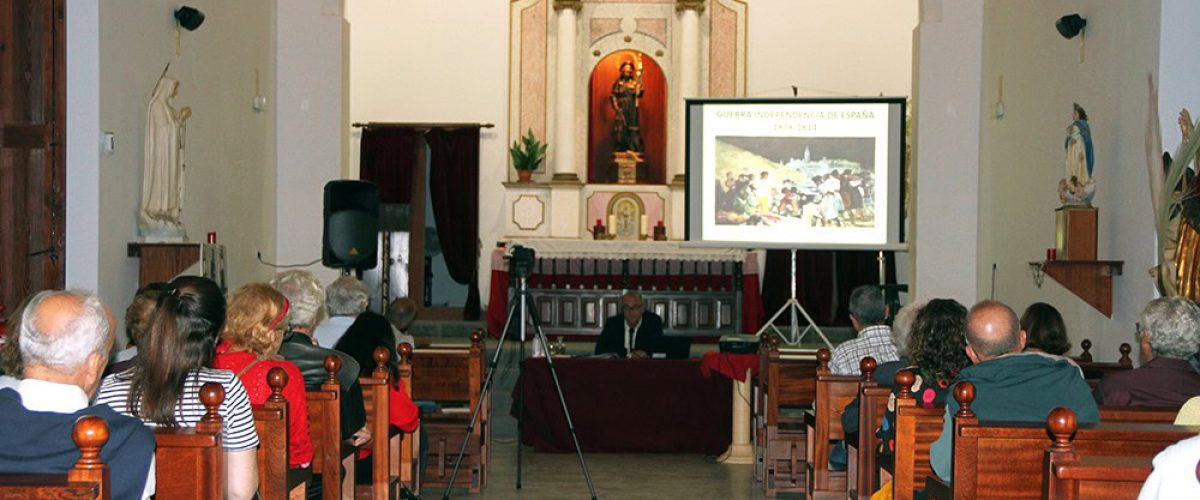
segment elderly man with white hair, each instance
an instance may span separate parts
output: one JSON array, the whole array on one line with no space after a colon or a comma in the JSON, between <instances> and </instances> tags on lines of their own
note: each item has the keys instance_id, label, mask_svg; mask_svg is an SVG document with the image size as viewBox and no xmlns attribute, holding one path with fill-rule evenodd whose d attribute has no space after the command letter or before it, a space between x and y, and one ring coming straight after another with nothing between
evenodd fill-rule
<instances>
[{"instance_id":1,"label":"elderly man with white hair","mask_svg":"<svg viewBox=\"0 0 1200 500\"><path fill-rule=\"evenodd\" d=\"M359 280L351 276L341 276L326 288L325 304L329 317L319 324L313 332L313 336L321 346L333 347L361 312L365 311L369 303L369 292L366 286Z\"/></svg>"},{"instance_id":2,"label":"elderly man with white hair","mask_svg":"<svg viewBox=\"0 0 1200 500\"><path fill-rule=\"evenodd\" d=\"M121 415L105 404L88 406L99 385L113 342L111 314L94 293L78 291L43 291L33 297L24 310L20 322L20 346L24 378L14 386L0 390L0 415L4 416L4 425L0 425L0 470L9 473L65 473L79 457L79 449L72 439L72 429L77 419L87 415L99 416L107 423L110 437L101 450L101 458L109 467L113 498L148 498L155 492L154 457L155 440L152 432L138 419Z\"/></svg>"},{"instance_id":3,"label":"elderly man with white hair","mask_svg":"<svg viewBox=\"0 0 1200 500\"><path fill-rule=\"evenodd\" d=\"M1144 363L1136 369L1109 373L1102 381L1097 391L1104 406L1141 406L1179 408L1189 399L1200 395L1200 375L1195 372L1187 361L1200 349L1200 307L1183 297L1166 297L1153 300L1144 309L1141 316L1141 330L1137 333Z\"/></svg>"}]
</instances>

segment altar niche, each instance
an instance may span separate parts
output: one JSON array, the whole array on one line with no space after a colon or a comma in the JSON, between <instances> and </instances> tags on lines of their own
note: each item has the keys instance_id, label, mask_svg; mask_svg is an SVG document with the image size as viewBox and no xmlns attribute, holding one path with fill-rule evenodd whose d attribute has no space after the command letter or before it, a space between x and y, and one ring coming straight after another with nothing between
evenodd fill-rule
<instances>
[{"instance_id":1,"label":"altar niche","mask_svg":"<svg viewBox=\"0 0 1200 500\"><path fill-rule=\"evenodd\" d=\"M620 50L607 55L593 68L589 83L588 130L588 183L618 183L618 157L624 162L636 162L636 184L666 184L665 172L667 83L662 69L651 56L636 50ZM642 151L638 151L635 144L631 155L627 146L637 141L630 139L629 134L633 132L627 128L621 133L618 107L630 104L633 84L619 85L623 67L631 63L634 73L632 77L641 87L634 102L638 134ZM629 116L630 112L627 108L624 115ZM614 97L614 93L623 95Z\"/></svg>"}]
</instances>

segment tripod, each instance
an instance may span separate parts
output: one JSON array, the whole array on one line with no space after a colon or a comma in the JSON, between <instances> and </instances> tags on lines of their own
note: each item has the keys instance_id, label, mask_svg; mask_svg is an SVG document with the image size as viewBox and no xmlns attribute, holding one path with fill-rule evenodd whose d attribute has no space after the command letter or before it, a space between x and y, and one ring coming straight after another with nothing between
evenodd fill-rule
<instances>
[{"instance_id":1,"label":"tripod","mask_svg":"<svg viewBox=\"0 0 1200 500\"><path fill-rule=\"evenodd\" d=\"M829 348L834 348L822 331L796 298L796 250L791 248L790 253L791 274L790 287L790 297L780 309L756 332L755 336L760 337L769 328L773 331L790 345L798 345L808 333L811 330L815 331ZM790 311L790 335L785 337L774 324L777 318L786 311ZM799 328L797 313L801 313L808 322L808 326L801 332Z\"/></svg>"},{"instance_id":2,"label":"tripod","mask_svg":"<svg viewBox=\"0 0 1200 500\"><path fill-rule=\"evenodd\" d=\"M513 303L510 307L503 331L489 365L479 399L471 415L470 422L459 453L455 461L449 481L443 495L443 499L449 499L456 476L470 441L471 435L477 422L483 402L488 399L500 356L516 320L521 355L519 379L522 387L517 390L520 398L519 409L517 448L517 468L516 489L522 488L521 477L522 457L521 434L523 430L524 410L523 404L524 364L526 333L526 318L532 323L536 335L535 342L540 342L542 352L546 353L546 360L566 421L592 500L596 500L597 496L589 471L582 452L554 365L553 358L549 354L549 344L541 327L530 293L527 289L527 277L519 275Z\"/></svg>"}]
</instances>

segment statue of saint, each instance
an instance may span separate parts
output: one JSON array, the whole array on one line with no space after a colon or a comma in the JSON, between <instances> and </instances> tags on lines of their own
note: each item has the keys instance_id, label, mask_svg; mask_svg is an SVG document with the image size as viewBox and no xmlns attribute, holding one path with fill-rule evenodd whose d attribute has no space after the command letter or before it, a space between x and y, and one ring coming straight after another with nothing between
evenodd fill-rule
<instances>
[{"instance_id":1,"label":"statue of saint","mask_svg":"<svg viewBox=\"0 0 1200 500\"><path fill-rule=\"evenodd\" d=\"M1085 205L1090 206L1095 193L1095 185L1092 176L1094 161L1093 146L1086 111L1076 103L1073 107L1073 121L1068 127L1064 146L1066 151L1065 166L1065 177L1059 182L1059 196L1062 203L1070 205Z\"/></svg>"},{"instance_id":2,"label":"statue of saint","mask_svg":"<svg viewBox=\"0 0 1200 500\"><path fill-rule=\"evenodd\" d=\"M644 147L639 127L639 100L644 94L640 71L636 71L634 61L627 59L620 64L620 74L613 84L610 99L616 115L614 123L614 151L621 152L629 151L636 152L644 152Z\"/></svg>"},{"instance_id":3,"label":"statue of saint","mask_svg":"<svg viewBox=\"0 0 1200 500\"><path fill-rule=\"evenodd\" d=\"M165 240L181 240L187 238L181 219L183 195L184 167L182 160L185 122L191 115L191 108L186 106L177 111L170 101L178 92L179 82L163 74L157 84L147 109L144 154L142 200L138 218L139 233L143 238Z\"/></svg>"}]
</instances>

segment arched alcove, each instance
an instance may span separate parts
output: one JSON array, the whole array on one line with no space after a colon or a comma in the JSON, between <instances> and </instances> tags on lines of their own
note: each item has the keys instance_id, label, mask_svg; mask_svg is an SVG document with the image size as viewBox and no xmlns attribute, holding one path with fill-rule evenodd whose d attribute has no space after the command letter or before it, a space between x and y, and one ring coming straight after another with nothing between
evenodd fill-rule
<instances>
[{"instance_id":1,"label":"arched alcove","mask_svg":"<svg viewBox=\"0 0 1200 500\"><path fill-rule=\"evenodd\" d=\"M653 57L637 50L621 50L610 53L599 61L593 69L589 81L588 128L588 183L616 183L616 168L613 163L615 140L613 132L616 119L616 111L611 100L614 83L619 78L621 64L626 61L641 61L641 76L644 93L639 103L639 125L644 146L643 161L638 173L638 184L666 184L667 106L668 85L663 71Z\"/></svg>"}]
</instances>

